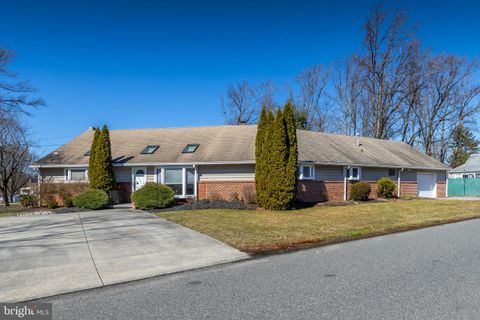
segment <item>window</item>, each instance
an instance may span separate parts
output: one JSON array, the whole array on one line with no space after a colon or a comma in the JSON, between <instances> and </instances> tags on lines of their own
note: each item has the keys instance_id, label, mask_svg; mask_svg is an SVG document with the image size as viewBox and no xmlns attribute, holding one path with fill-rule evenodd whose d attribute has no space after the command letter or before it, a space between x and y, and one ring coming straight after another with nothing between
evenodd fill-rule
<instances>
[{"instance_id":1,"label":"window","mask_svg":"<svg viewBox=\"0 0 480 320\"><path fill-rule=\"evenodd\" d=\"M157 145L149 145L140 153L143 154L152 154L160 147Z\"/></svg>"},{"instance_id":2,"label":"window","mask_svg":"<svg viewBox=\"0 0 480 320\"><path fill-rule=\"evenodd\" d=\"M199 144L188 144L184 149L182 152L183 153L194 153L199 146Z\"/></svg>"},{"instance_id":3,"label":"window","mask_svg":"<svg viewBox=\"0 0 480 320\"><path fill-rule=\"evenodd\" d=\"M389 169L388 174L388 175L392 177L396 176L396 170L394 169Z\"/></svg>"},{"instance_id":4,"label":"window","mask_svg":"<svg viewBox=\"0 0 480 320\"><path fill-rule=\"evenodd\" d=\"M192 168L187 168L186 171L186 195L194 195L195 193L194 188L195 190L195 185L194 187L195 181L195 170Z\"/></svg>"},{"instance_id":5,"label":"window","mask_svg":"<svg viewBox=\"0 0 480 320\"><path fill-rule=\"evenodd\" d=\"M157 181L170 187L175 191L175 195L181 197L194 196L196 191L196 185L195 187L196 177L196 173L193 167L178 167L174 168L158 168L156 172L157 174Z\"/></svg>"},{"instance_id":6,"label":"window","mask_svg":"<svg viewBox=\"0 0 480 320\"><path fill-rule=\"evenodd\" d=\"M182 195L183 193L183 182L182 175L183 169L181 168L175 168L173 169L165 169L164 174L164 184L170 187L174 190L176 195Z\"/></svg>"},{"instance_id":7,"label":"window","mask_svg":"<svg viewBox=\"0 0 480 320\"><path fill-rule=\"evenodd\" d=\"M302 166L298 166L298 178L301 180L313 179L314 177L314 166L310 165L300 165Z\"/></svg>"},{"instance_id":8,"label":"window","mask_svg":"<svg viewBox=\"0 0 480 320\"><path fill-rule=\"evenodd\" d=\"M346 176L348 180L360 180L360 171L361 171L359 167L351 167L346 169Z\"/></svg>"},{"instance_id":9,"label":"window","mask_svg":"<svg viewBox=\"0 0 480 320\"><path fill-rule=\"evenodd\" d=\"M89 150L85 152L84 155L85 156L90 156L90 150Z\"/></svg>"},{"instance_id":10,"label":"window","mask_svg":"<svg viewBox=\"0 0 480 320\"><path fill-rule=\"evenodd\" d=\"M68 169L66 173L66 180L69 181L78 182L83 181L87 181L87 170L85 169Z\"/></svg>"}]
</instances>

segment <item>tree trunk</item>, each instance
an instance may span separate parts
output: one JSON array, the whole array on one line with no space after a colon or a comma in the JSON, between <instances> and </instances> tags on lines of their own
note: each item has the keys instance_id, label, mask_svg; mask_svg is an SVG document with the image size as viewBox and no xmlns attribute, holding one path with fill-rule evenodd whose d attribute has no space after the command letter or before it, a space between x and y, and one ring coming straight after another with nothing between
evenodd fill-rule
<instances>
[{"instance_id":1,"label":"tree trunk","mask_svg":"<svg viewBox=\"0 0 480 320\"><path fill-rule=\"evenodd\" d=\"M5 207L9 207L10 205L9 197L7 192L6 190L2 190L3 200L4 198L4 203Z\"/></svg>"}]
</instances>

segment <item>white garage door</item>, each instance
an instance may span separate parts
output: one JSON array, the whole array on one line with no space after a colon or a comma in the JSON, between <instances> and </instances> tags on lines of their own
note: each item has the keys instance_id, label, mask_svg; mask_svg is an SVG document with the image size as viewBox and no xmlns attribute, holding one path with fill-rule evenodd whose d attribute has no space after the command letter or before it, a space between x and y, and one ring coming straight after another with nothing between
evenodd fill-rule
<instances>
[{"instance_id":1,"label":"white garage door","mask_svg":"<svg viewBox=\"0 0 480 320\"><path fill-rule=\"evenodd\" d=\"M436 182L437 178L436 173L418 173L417 178L418 192L418 196L421 197L432 198L436 198Z\"/></svg>"}]
</instances>

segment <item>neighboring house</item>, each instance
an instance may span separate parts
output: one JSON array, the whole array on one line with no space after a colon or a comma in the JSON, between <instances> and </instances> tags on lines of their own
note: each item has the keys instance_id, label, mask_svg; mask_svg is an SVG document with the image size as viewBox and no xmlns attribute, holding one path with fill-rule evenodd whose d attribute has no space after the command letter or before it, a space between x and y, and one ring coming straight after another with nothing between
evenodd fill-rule
<instances>
[{"instance_id":1,"label":"neighboring house","mask_svg":"<svg viewBox=\"0 0 480 320\"><path fill-rule=\"evenodd\" d=\"M156 182L168 185L174 189L178 198L230 198L237 197L249 200L253 197L255 168L255 147L256 125L200 127L118 130L110 131L115 178L127 202L132 191L142 187L146 182ZM372 185L372 197L376 197L376 182L382 177L390 177L397 185L397 196L410 195L426 197L445 197L447 166L401 142L330 134L298 130L299 160L298 200L307 202L348 200L351 184L357 181L366 181ZM88 154L94 131L90 129L37 162L34 167L38 168L40 183L53 183L64 184L88 180Z\"/></svg>"},{"instance_id":2,"label":"neighboring house","mask_svg":"<svg viewBox=\"0 0 480 320\"><path fill-rule=\"evenodd\" d=\"M452 178L480 178L480 154L472 154L466 162L462 165L451 170L450 169L449 177Z\"/></svg>"}]
</instances>

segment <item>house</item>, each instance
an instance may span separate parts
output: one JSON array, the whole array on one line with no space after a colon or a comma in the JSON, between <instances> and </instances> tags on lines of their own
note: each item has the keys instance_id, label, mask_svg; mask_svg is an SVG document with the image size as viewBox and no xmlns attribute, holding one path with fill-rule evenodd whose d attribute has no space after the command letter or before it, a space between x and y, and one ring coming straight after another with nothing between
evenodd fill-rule
<instances>
[{"instance_id":1,"label":"house","mask_svg":"<svg viewBox=\"0 0 480 320\"><path fill-rule=\"evenodd\" d=\"M233 126L226 125L203 127L115 130L110 130L114 174L125 201L129 201L130 194L148 182L156 182L168 185L174 189L178 198L227 198L238 197L251 201L254 191L256 126L245 125ZM366 181L372 185L372 197L376 197L376 182L382 177L390 177L397 185L397 196L409 195L434 198L445 197L446 189L447 166L401 142L298 130L299 158L297 199L304 202L337 201L348 199L351 185L357 181ZM38 168L40 184L67 185L74 182L85 182L88 178L89 148L95 131L89 129L68 143L36 162L34 167Z\"/></svg>"},{"instance_id":2,"label":"house","mask_svg":"<svg viewBox=\"0 0 480 320\"><path fill-rule=\"evenodd\" d=\"M449 177L452 178L480 178L480 154L472 154L466 162L462 165L450 170Z\"/></svg>"}]
</instances>

